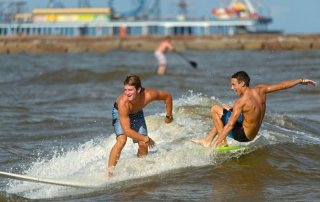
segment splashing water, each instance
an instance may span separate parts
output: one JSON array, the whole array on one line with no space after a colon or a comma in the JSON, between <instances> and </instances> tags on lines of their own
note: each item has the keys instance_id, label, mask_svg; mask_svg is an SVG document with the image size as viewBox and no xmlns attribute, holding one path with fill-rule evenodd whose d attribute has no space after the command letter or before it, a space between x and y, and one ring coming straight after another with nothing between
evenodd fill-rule
<instances>
[{"instance_id":1,"label":"splashing water","mask_svg":"<svg viewBox=\"0 0 320 202\"><path fill-rule=\"evenodd\" d=\"M230 145L249 145L249 150L238 152L231 152L223 154L204 148L189 141L193 138L205 137L211 128L210 107L220 101L214 98L208 98L200 94L194 95L191 91L189 95L183 96L179 99L174 101L174 110L175 118L173 123L166 125L163 121L164 114L154 114L146 117L149 134L156 143L156 147L150 150L148 157L140 158L136 158L137 145L132 143L131 139L128 139L127 144L123 150L119 162L116 167L114 177L108 179L106 176L106 165L110 151L115 142L115 138L114 134L110 134L107 138L103 136L95 138L68 151L58 152L50 159L40 158L31 164L28 169L24 170L23 174L33 176L74 181L80 181L89 185L96 186L98 190L108 188L137 179L145 179L150 176L159 176L165 173L177 172L177 170L186 168L219 164L231 158L238 157L265 145L274 144L282 140L285 135L281 133L283 120L276 126L268 123L264 125L256 139L250 143L239 143L233 140L228 140ZM87 190L35 183L10 180L5 191L33 199L58 197L88 193L95 190ZM272 126L280 129L271 131ZM286 141L290 141L288 136Z\"/></svg>"}]
</instances>

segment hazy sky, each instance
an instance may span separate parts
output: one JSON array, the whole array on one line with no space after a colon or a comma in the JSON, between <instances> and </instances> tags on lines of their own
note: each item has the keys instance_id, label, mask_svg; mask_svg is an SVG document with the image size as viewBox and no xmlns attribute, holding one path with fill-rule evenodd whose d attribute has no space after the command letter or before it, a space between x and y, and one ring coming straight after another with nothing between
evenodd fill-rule
<instances>
[{"instance_id":1,"label":"hazy sky","mask_svg":"<svg viewBox=\"0 0 320 202\"><path fill-rule=\"evenodd\" d=\"M282 30L286 33L290 34L295 33L316 34L320 34L320 0L251 0L257 7L262 8L264 14L270 15L273 19L273 23L269 26L269 30ZM212 8L219 8L223 2L227 3L231 0L185 0L188 4L188 14L192 17L210 17ZM164 0L160 1L162 17L173 17L178 13L178 9L177 5L180 0ZM134 6L137 0L114 0L116 9L124 11ZM30 10L35 7L46 7L49 0L25 0L28 4L29 11ZM104 7L108 5L109 0L87 0L91 5L93 7L103 6ZM58 0L55 2L62 2L67 7L77 7L79 0ZM154 0L146 0L150 2Z\"/></svg>"}]
</instances>

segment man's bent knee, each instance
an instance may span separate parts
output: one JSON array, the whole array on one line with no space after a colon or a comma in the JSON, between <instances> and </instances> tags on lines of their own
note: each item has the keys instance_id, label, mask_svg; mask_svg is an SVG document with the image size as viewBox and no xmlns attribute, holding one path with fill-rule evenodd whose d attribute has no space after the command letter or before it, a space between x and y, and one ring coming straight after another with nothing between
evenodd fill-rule
<instances>
[{"instance_id":1,"label":"man's bent knee","mask_svg":"<svg viewBox=\"0 0 320 202\"><path fill-rule=\"evenodd\" d=\"M211 112L211 113L215 113L221 115L223 113L223 109L222 106L218 105L214 105L213 107L212 105Z\"/></svg>"},{"instance_id":2,"label":"man's bent knee","mask_svg":"<svg viewBox=\"0 0 320 202\"><path fill-rule=\"evenodd\" d=\"M126 136L122 135L121 135L117 137L116 142L117 145L123 147L125 146L127 140Z\"/></svg>"}]
</instances>

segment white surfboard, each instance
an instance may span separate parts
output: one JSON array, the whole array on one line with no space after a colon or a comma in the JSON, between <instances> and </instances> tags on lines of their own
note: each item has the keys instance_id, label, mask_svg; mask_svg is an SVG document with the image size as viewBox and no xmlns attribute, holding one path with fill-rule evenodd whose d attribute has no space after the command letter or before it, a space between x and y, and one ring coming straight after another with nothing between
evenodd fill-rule
<instances>
[{"instance_id":1,"label":"white surfboard","mask_svg":"<svg viewBox=\"0 0 320 202\"><path fill-rule=\"evenodd\" d=\"M17 174L5 172L1 172L0 170L0 177L4 177L8 178L13 179L24 181L28 181L38 183L51 184L56 185L73 187L82 188L94 188L95 186L90 185L79 182L59 179L41 178L28 176L24 175Z\"/></svg>"}]
</instances>

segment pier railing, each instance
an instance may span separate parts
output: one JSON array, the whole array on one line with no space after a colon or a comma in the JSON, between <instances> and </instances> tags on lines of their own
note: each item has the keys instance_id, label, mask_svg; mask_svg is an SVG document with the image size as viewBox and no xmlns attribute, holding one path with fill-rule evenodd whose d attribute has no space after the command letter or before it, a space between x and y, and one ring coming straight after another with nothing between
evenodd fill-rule
<instances>
[{"instance_id":1,"label":"pier railing","mask_svg":"<svg viewBox=\"0 0 320 202\"><path fill-rule=\"evenodd\" d=\"M181 21L172 20L162 21L121 21L99 22L93 22L87 23L83 22L63 23L20 23L0 24L0 36L21 35L25 35L29 36L38 35L49 35L78 36L117 36L121 35L128 36L154 36L177 35L193 35L197 36L216 35L232 35L242 31L262 31L267 30L267 23L256 19L245 19L241 20L238 19L234 20L203 20Z\"/></svg>"}]
</instances>

